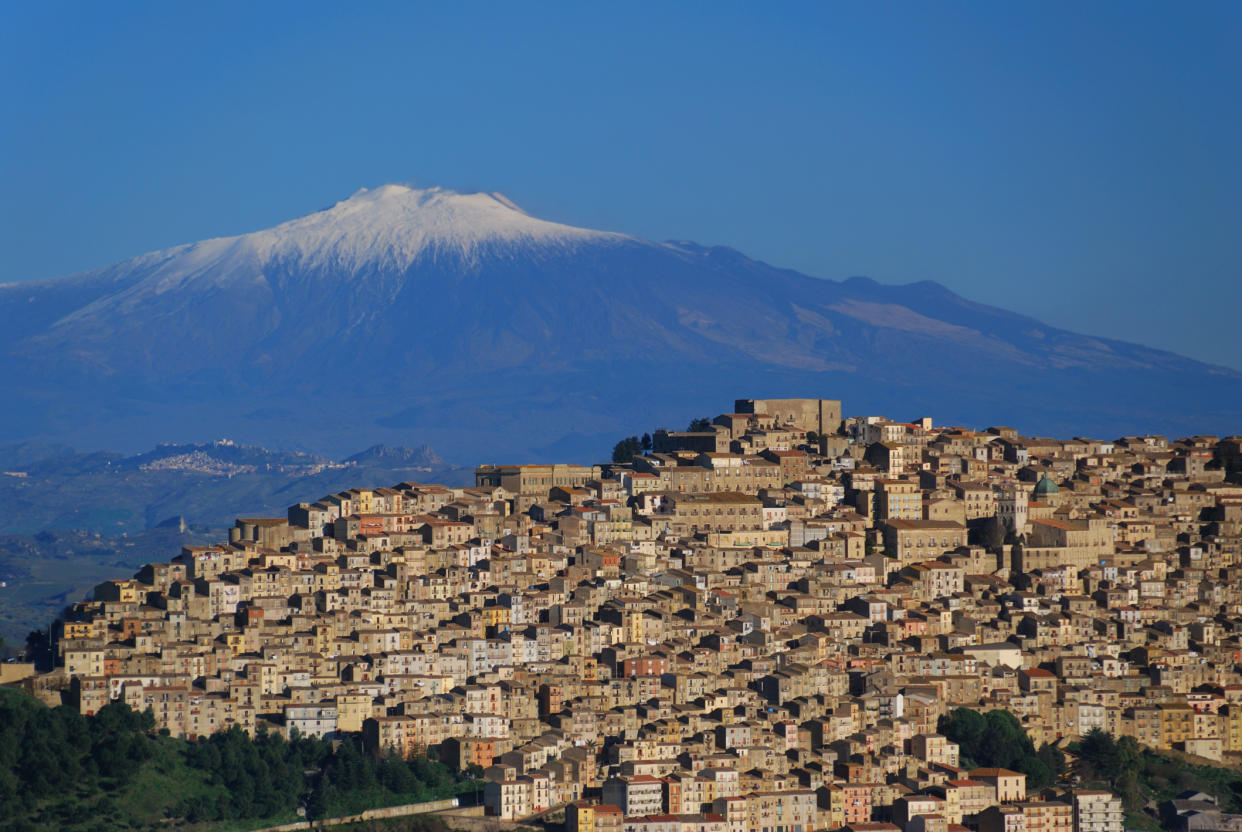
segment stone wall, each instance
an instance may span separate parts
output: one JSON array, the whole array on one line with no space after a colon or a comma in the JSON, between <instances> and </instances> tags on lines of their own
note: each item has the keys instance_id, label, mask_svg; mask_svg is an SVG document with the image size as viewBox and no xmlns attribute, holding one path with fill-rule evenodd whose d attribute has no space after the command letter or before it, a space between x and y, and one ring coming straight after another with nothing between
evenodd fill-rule
<instances>
[{"instance_id":1,"label":"stone wall","mask_svg":"<svg viewBox=\"0 0 1242 832\"><path fill-rule=\"evenodd\" d=\"M414 815L453 811L457 812L474 813L481 817L483 813L483 807L470 807L463 809L458 808L459 801L456 797L443 800L370 809L358 814L325 819L315 822L316 827L330 826ZM295 830L308 830L312 828L312 821L300 821L261 829L256 832L295 832Z\"/></svg>"}]
</instances>

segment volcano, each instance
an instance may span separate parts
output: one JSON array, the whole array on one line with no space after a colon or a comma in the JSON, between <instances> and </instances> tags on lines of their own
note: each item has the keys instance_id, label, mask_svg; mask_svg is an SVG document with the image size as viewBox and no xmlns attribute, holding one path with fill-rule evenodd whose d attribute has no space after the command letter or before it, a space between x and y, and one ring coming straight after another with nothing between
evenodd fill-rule
<instances>
[{"instance_id":1,"label":"volcano","mask_svg":"<svg viewBox=\"0 0 1242 832\"><path fill-rule=\"evenodd\" d=\"M930 281L888 286L862 277L836 282L774 267L727 248L645 240L622 234L577 228L532 217L501 195L385 185L270 229L176 247L73 276L0 285L0 378L12 396L0 422L9 438L69 441L77 447L137 447L227 434L242 441L329 453L362 444L430 444L449 458L475 463L501 454L508 461L605 455L614 438L725 410L736 397L813 396L841 398L848 414L926 415L970 426L1006 422L1027 432L1113 436L1135 432L1236 433L1242 409L1242 374L1152 348L1060 330L1023 315L969 301Z\"/></svg>"}]
</instances>

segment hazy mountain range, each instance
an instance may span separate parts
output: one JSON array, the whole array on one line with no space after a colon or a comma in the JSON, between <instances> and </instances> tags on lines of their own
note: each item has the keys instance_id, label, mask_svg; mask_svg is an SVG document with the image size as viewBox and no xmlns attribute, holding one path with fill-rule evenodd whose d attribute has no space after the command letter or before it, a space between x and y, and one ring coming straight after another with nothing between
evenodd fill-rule
<instances>
[{"instance_id":1,"label":"hazy mountain range","mask_svg":"<svg viewBox=\"0 0 1242 832\"><path fill-rule=\"evenodd\" d=\"M614 438L722 411L737 396L802 395L842 398L848 414L925 415L975 426L1004 422L1033 433L1112 436L1138 431L1234 433L1242 413L1242 375L1167 352L1060 330L1020 314L971 302L932 282L885 286L861 277L835 283L767 265L730 250L574 228L529 217L501 195L389 186L359 192L329 209L259 232L176 247L75 276L0 285L0 380L13 397L0 422L8 438L64 441L79 447L149 447L152 440L187 442L217 436L329 454L375 442L429 445L458 462L602 458Z\"/></svg>"},{"instance_id":2,"label":"hazy mountain range","mask_svg":"<svg viewBox=\"0 0 1242 832\"><path fill-rule=\"evenodd\" d=\"M219 441L186 445L166 444L137 455L105 451L76 451L70 448L29 443L0 446L0 502L8 508L0 518L0 534L34 534L47 529L76 529L105 534L133 534L180 517L191 525L224 528L239 516L284 516L287 506L360 485L393 485L401 481L463 483L474 481L469 470L444 462L431 449L376 446L339 461L305 453L277 451Z\"/></svg>"},{"instance_id":3,"label":"hazy mountain range","mask_svg":"<svg viewBox=\"0 0 1242 832\"><path fill-rule=\"evenodd\" d=\"M284 516L288 505L317 498L357 485L391 485L408 480L459 485L473 482L472 471L443 462L430 448L375 446L343 459L215 441L186 445L164 444L136 455L106 451L79 451L60 445L32 441L0 446L0 540L0 637L18 644L32 628L45 627L67 602L80 599L97 582L129 573L145 562L170 559L183 547L227 540L226 528L239 516Z\"/></svg>"}]
</instances>

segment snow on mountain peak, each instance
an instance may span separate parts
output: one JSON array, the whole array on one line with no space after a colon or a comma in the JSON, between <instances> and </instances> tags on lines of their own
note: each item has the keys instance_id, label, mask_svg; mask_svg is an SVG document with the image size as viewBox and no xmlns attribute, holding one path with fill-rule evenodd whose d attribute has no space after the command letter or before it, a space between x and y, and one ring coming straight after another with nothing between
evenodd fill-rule
<instances>
[{"instance_id":1,"label":"snow on mountain peak","mask_svg":"<svg viewBox=\"0 0 1242 832\"><path fill-rule=\"evenodd\" d=\"M388 183L374 189L362 189L328 209L240 238L254 247L261 260L276 258L305 262L361 263L372 260L405 269L421 254L454 254L473 261L485 245L496 243L534 244L561 247L586 241L625 240L625 235L589 230L538 219L525 213L509 199L498 193L462 193L437 187L421 189Z\"/></svg>"},{"instance_id":2,"label":"snow on mountain peak","mask_svg":"<svg viewBox=\"0 0 1242 832\"><path fill-rule=\"evenodd\" d=\"M468 267L487 255L510 258L571 250L585 244L637 242L628 235L584 229L531 217L500 193L462 193L437 187L421 189L397 184L388 184L372 189L364 188L329 208L263 230L233 237L217 238L143 255L110 268L121 274L142 272L143 278L122 291L89 304L60 320L67 325L98 315L114 315L137 307L143 299L193 284L204 287L265 283L273 272L349 275L378 271L402 273L421 259L455 258Z\"/></svg>"}]
</instances>

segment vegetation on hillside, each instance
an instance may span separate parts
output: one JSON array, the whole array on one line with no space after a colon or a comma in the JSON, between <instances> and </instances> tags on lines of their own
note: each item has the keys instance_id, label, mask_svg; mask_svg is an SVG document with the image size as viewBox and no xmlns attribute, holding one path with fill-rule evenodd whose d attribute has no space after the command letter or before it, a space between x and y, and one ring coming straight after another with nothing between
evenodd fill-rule
<instances>
[{"instance_id":1,"label":"vegetation on hillside","mask_svg":"<svg viewBox=\"0 0 1242 832\"><path fill-rule=\"evenodd\" d=\"M1198 791L1215 796L1222 811L1242 813L1242 771L1232 768L1193 763L1174 753L1144 748L1132 737L1115 738L1103 730L1095 729L1067 748L1076 760L1073 772L1078 787L1107 789L1122 798L1129 828L1157 830L1162 828L1156 816L1156 806L1184 791ZM1028 774L1028 790L1048 785L1067 771L1065 757L1058 748L1046 745L1036 750L1017 719L1007 711L996 710L981 714L968 708L958 708L940 719L939 732L960 745L961 767L1000 766Z\"/></svg>"},{"instance_id":2,"label":"vegetation on hillside","mask_svg":"<svg viewBox=\"0 0 1242 832\"><path fill-rule=\"evenodd\" d=\"M339 743L304 737L286 740L277 733L260 732L253 740L236 728L191 742L154 733L152 715L134 712L125 704L110 704L88 718L65 706L50 709L14 690L0 690L0 829L27 832L62 830L88 831L208 828L215 822L226 822L229 829L259 821L277 823L294 819L300 806L313 818L353 813L372 807L435 800L476 789L475 784L441 763L425 758L409 760L364 754L357 736L348 736Z\"/></svg>"},{"instance_id":3,"label":"vegetation on hillside","mask_svg":"<svg viewBox=\"0 0 1242 832\"><path fill-rule=\"evenodd\" d=\"M1001 767L1026 774L1028 791L1051 785L1066 768L1065 758L1060 750L1047 744L1036 750L1033 743L1016 717L1008 711L994 710L983 713L967 708L958 708L939 719L938 731L960 746L960 766L967 769L982 767Z\"/></svg>"},{"instance_id":4,"label":"vegetation on hillside","mask_svg":"<svg viewBox=\"0 0 1242 832\"><path fill-rule=\"evenodd\" d=\"M1114 738L1111 734L1094 728L1069 750L1078 757L1078 774L1084 784L1109 789L1121 797L1130 825L1158 829L1159 825L1152 815L1155 807L1183 791L1199 791L1215 797L1222 811L1242 813L1242 772L1234 768L1196 764L1171 753L1144 748L1131 737Z\"/></svg>"}]
</instances>

